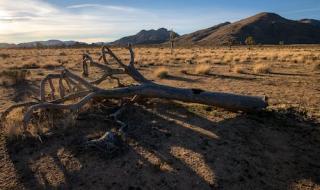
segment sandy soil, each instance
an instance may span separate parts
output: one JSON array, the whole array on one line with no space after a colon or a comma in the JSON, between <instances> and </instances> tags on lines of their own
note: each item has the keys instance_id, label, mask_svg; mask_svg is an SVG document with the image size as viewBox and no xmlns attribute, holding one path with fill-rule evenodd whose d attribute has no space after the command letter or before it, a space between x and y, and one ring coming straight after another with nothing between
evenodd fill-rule
<instances>
[{"instance_id":1,"label":"sandy soil","mask_svg":"<svg viewBox=\"0 0 320 190\"><path fill-rule=\"evenodd\" d=\"M312 66L320 61L320 47L262 47L251 50L244 48L236 48L232 50L225 48L208 48L178 49L174 58L169 55L170 50L155 48L136 48L137 67L148 78L160 83L180 87L197 88L251 95L266 95L270 105L267 111L259 113L233 113L214 107L167 100L151 99L129 106L120 118L129 125L128 138L121 151L112 156L104 154L94 149L85 148L84 143L87 139L97 138L108 130L118 127L115 122L97 117L89 117L92 113L103 116L110 112L113 108L101 108L92 103L95 109L85 109L81 114L82 118L77 119L74 125L59 125L41 134L42 142L34 137L25 137L8 135L3 128L0 137L0 189L320 189L320 72ZM0 58L0 64L5 69L26 67L31 73L27 80L19 84L8 85L7 83L0 84L0 112L13 103L29 100L37 95L40 81L46 74L56 72L55 68L64 62L64 66L81 75L81 53L88 51L97 57L98 48L91 49L0 50L0 54L10 54L9 58ZM272 69L267 73L257 73L253 72L255 64L263 62ZM210 73L206 75L197 74L193 71L200 64L210 64ZM168 78L160 79L153 74L159 67L167 67L169 74ZM230 71L234 64L240 65L246 71L240 73ZM126 60L128 55L123 49L115 50ZM107 81L100 86L109 87L113 84ZM99 75L98 71L93 69L91 77ZM124 76L123 81L127 84L132 81Z\"/></svg>"}]
</instances>

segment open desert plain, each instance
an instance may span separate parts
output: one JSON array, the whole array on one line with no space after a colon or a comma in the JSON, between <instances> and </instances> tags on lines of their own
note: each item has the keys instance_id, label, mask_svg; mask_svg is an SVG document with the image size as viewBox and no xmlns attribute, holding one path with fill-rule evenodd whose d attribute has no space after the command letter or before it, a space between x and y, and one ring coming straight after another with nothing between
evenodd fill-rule
<instances>
[{"instance_id":1,"label":"open desert plain","mask_svg":"<svg viewBox=\"0 0 320 190\"><path fill-rule=\"evenodd\" d=\"M266 109L252 112L232 111L214 106L180 101L179 97L173 98L157 98L138 96L127 96L120 99L95 97L76 109L40 109L34 110L26 126L22 121L31 105L14 108L1 122L0 137L0 189L197 189L320 189L320 46L316 45L231 46L189 47L179 46L172 50L166 46L133 46L134 58L134 66L138 72L153 83L175 87L192 89L195 94L203 93L201 90L263 97L268 104ZM88 58L101 65L105 65L113 69L121 69L121 65L109 55L105 56L106 60L100 59L101 47L85 47L83 48L52 48L0 49L0 111L3 112L11 106L23 102L41 103L40 91L40 82L49 74L56 74L57 78L46 81L44 97L49 102L86 89L86 85L69 88L67 80L60 81L59 75L64 68L89 83L101 78L105 73L99 68L93 66ZM117 90L124 87L135 87L139 83L127 74L119 74L120 86L115 78L108 78L95 86L105 89ZM117 136L117 143L105 143L106 147L93 143L108 131L117 131L125 126L125 133ZM112 51L127 66L132 58L127 48L110 47ZM64 101L64 105L70 105L82 101L80 97ZM88 72L83 72L83 57L88 67ZM54 98L50 85L54 86ZM61 81L64 90L58 87Z\"/></svg>"}]
</instances>

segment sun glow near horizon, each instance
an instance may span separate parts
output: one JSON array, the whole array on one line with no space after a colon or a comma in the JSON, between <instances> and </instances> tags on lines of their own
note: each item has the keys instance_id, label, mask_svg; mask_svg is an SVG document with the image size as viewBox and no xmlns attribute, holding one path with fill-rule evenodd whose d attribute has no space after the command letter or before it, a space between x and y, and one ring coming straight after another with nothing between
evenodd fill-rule
<instances>
[{"instance_id":1,"label":"sun glow near horizon","mask_svg":"<svg viewBox=\"0 0 320 190\"><path fill-rule=\"evenodd\" d=\"M136 33L143 29L157 29L162 27L169 28L174 28L179 34L189 32L199 27L209 26L221 22L225 20L226 14L236 19L237 18L247 14L243 12L227 12L216 10L214 17L203 14L196 18L183 12L179 12L165 9L151 9L128 6L122 6L110 4L99 4L95 3L77 4L62 6L41 0L30 0L26 1L22 0L13 2L9 0L0 0L0 42L17 43L33 41L53 39L66 40L76 40L86 42L94 42L97 40L105 42L112 41L124 36ZM196 23L191 25L189 23Z\"/></svg>"},{"instance_id":2,"label":"sun glow near horizon","mask_svg":"<svg viewBox=\"0 0 320 190\"><path fill-rule=\"evenodd\" d=\"M156 5L148 7L134 4L117 2L111 1L107 3L100 4L93 0L90 0L85 3L77 3L69 4L63 1L25 0L19 0L15 1L9 0L0 0L0 42L16 43L51 39L68 40L75 40L87 42L94 42L97 40L106 42L115 40L126 35L132 35L143 29L156 29L164 27L168 29L172 29L181 34L192 32L196 30L212 26L227 21L235 21L257 13L258 10L247 8L224 8L217 4L207 5L209 1L204 1L202 7L196 9L192 3L178 4L182 8L173 7L163 8L164 5L178 2L162 2L162 7L155 7Z\"/></svg>"}]
</instances>

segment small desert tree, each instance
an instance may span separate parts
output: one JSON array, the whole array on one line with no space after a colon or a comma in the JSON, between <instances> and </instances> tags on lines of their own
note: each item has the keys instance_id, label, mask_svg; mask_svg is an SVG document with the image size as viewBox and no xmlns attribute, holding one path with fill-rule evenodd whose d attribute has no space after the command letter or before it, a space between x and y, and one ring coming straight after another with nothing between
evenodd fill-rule
<instances>
[{"instance_id":1,"label":"small desert tree","mask_svg":"<svg viewBox=\"0 0 320 190\"><path fill-rule=\"evenodd\" d=\"M45 46L39 42L36 42L35 47L38 48L43 48Z\"/></svg>"},{"instance_id":2,"label":"small desert tree","mask_svg":"<svg viewBox=\"0 0 320 190\"><path fill-rule=\"evenodd\" d=\"M176 35L175 33L171 28L170 33L170 42L171 54L175 53L174 52L174 46Z\"/></svg>"},{"instance_id":3,"label":"small desert tree","mask_svg":"<svg viewBox=\"0 0 320 190\"><path fill-rule=\"evenodd\" d=\"M254 45L255 43L255 41L253 37L252 36L248 36L245 41L245 44L248 45Z\"/></svg>"},{"instance_id":4,"label":"small desert tree","mask_svg":"<svg viewBox=\"0 0 320 190\"><path fill-rule=\"evenodd\" d=\"M249 49L251 49L251 47L253 44L254 46L256 42L255 41L253 37L252 36L248 36L245 40L245 44L249 46Z\"/></svg>"},{"instance_id":5,"label":"small desert tree","mask_svg":"<svg viewBox=\"0 0 320 190\"><path fill-rule=\"evenodd\" d=\"M226 42L227 46L229 46L230 51L231 49L231 48L236 42L236 40L232 38L230 39L228 39L227 44Z\"/></svg>"}]
</instances>

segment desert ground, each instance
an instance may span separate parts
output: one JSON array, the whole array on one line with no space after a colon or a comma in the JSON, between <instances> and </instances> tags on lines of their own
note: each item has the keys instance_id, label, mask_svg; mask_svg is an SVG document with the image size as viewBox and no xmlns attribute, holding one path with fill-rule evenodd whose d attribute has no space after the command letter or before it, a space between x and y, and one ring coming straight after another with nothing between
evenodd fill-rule
<instances>
[{"instance_id":1,"label":"desert ground","mask_svg":"<svg viewBox=\"0 0 320 190\"><path fill-rule=\"evenodd\" d=\"M0 189L231 189L320 189L320 46L297 46L212 47L175 48L173 55L169 48L153 47L135 47L136 67L147 78L153 80L157 83L186 88L199 88L207 90L268 97L269 106L265 111L257 113L235 113L211 106L159 99L147 99L129 106L119 117L129 126L126 142L123 149L115 155L105 155L98 150L84 148L83 143L86 139L98 138L106 131L119 127L115 122L94 116L106 114L113 108L101 108L98 103L92 102L78 113L56 112L52 122L39 122L37 126L29 129L29 135L22 135L20 130L23 110L16 110L2 123L0 133ZM13 104L30 100L38 96L40 80L50 73L57 73L60 67L64 67L81 76L82 70L82 54L89 53L97 61L101 48L62 48L60 49L0 49L0 113ZM114 52L124 61L129 61L129 52L123 48L113 48ZM88 79L92 80L101 76L101 70L90 68L90 75ZM115 87L116 81L108 80L99 85L105 88ZM120 76L122 83L129 85L134 81L127 76Z\"/></svg>"}]
</instances>

